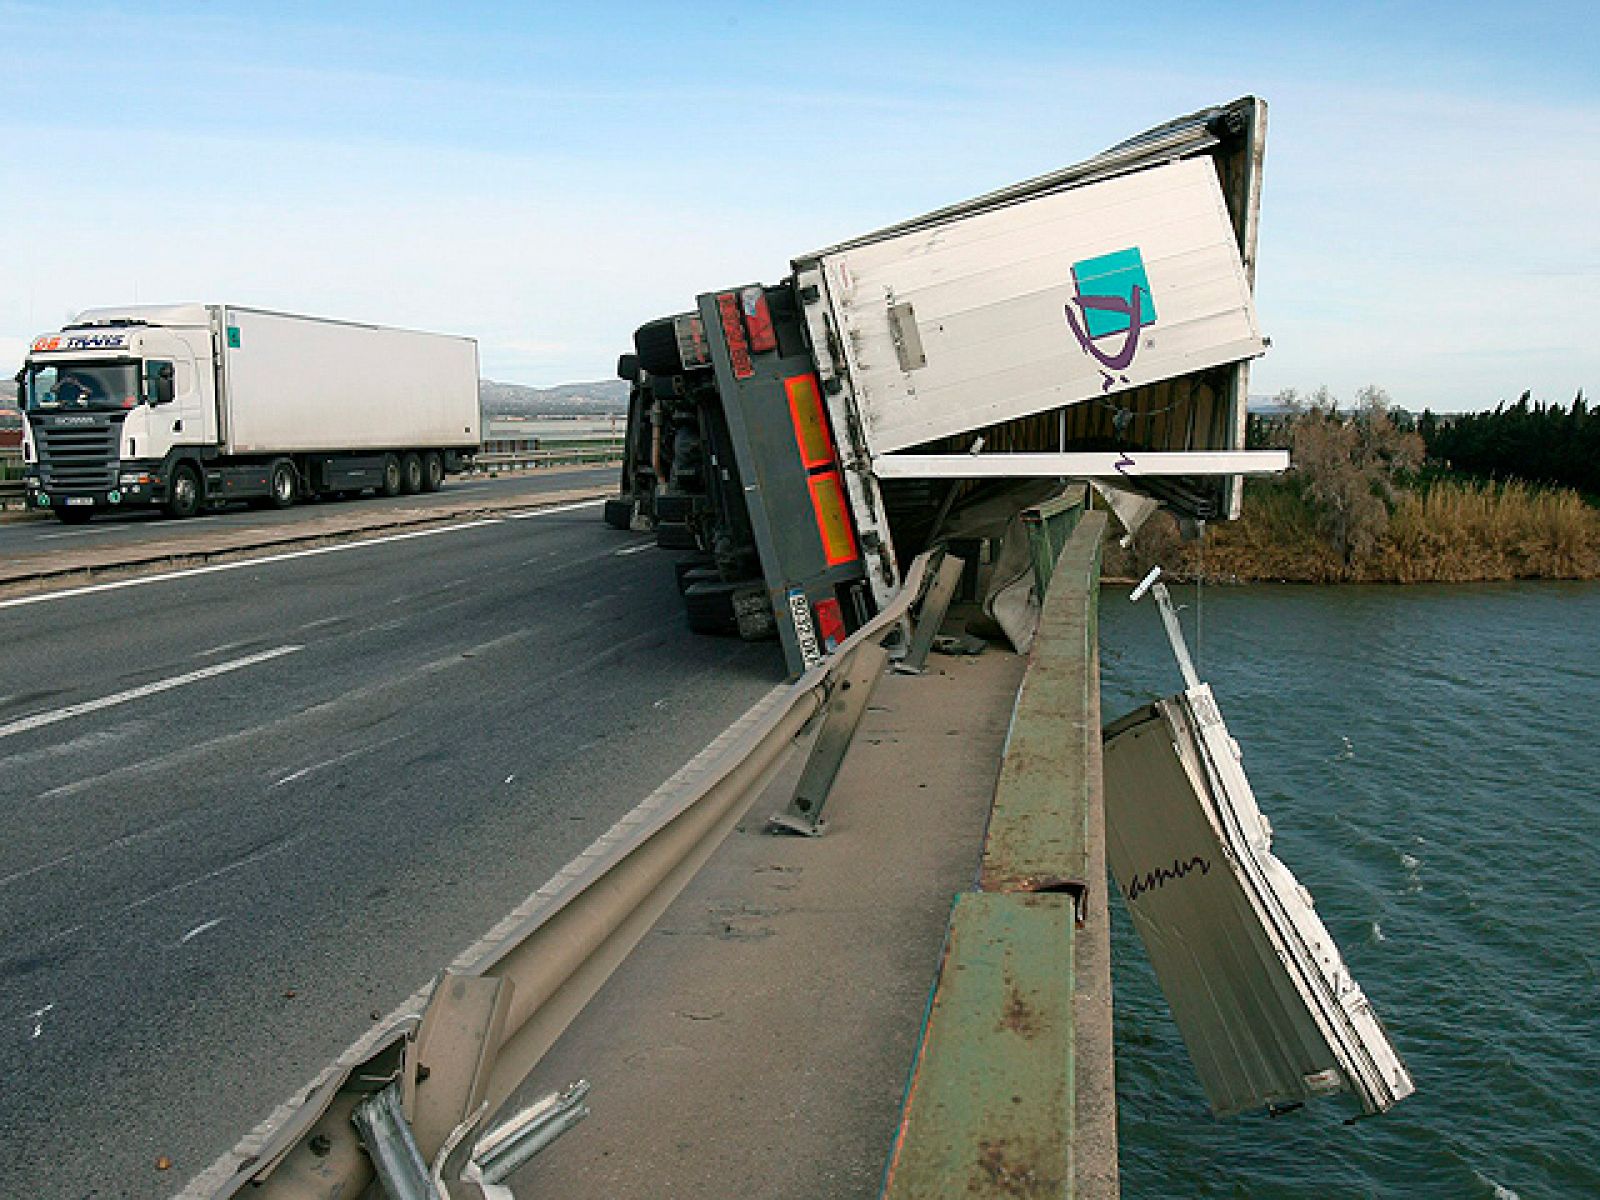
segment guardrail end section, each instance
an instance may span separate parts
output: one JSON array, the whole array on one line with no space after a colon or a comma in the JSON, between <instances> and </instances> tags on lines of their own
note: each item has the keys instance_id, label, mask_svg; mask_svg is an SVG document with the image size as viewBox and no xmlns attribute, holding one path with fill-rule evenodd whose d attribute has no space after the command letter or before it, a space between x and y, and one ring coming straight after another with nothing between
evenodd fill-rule
<instances>
[{"instance_id":1,"label":"guardrail end section","mask_svg":"<svg viewBox=\"0 0 1600 1200\"><path fill-rule=\"evenodd\" d=\"M1056 1198L1071 1196L1073 1183L1074 1079L1074 944L1076 921L1072 897L1054 893L963 893L953 908L944 958L908 1088L899 1133L885 1174L884 1200L932 1200L943 1197Z\"/></svg>"}]
</instances>

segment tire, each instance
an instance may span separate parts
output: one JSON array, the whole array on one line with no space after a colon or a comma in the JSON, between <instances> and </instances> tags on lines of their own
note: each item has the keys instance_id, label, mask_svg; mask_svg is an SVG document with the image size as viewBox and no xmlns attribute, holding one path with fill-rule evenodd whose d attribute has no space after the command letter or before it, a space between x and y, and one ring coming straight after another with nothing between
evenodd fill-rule
<instances>
[{"instance_id":1,"label":"tire","mask_svg":"<svg viewBox=\"0 0 1600 1200\"><path fill-rule=\"evenodd\" d=\"M671 549L696 550L700 547L693 531L688 525L665 523L657 526L657 545L662 548Z\"/></svg>"},{"instance_id":2,"label":"tire","mask_svg":"<svg viewBox=\"0 0 1600 1200\"><path fill-rule=\"evenodd\" d=\"M618 530L627 531L631 529L635 506L632 497L612 497L606 499L603 508L603 518L607 526Z\"/></svg>"},{"instance_id":3,"label":"tire","mask_svg":"<svg viewBox=\"0 0 1600 1200\"><path fill-rule=\"evenodd\" d=\"M752 642L769 640L777 636L777 623L770 600L763 586L748 584L732 598L737 632L743 641Z\"/></svg>"},{"instance_id":4,"label":"tire","mask_svg":"<svg viewBox=\"0 0 1600 1200\"><path fill-rule=\"evenodd\" d=\"M732 635L739 631L734 606L734 595L749 585L740 583L712 582L695 582L688 587L683 596L688 626L693 632L718 636Z\"/></svg>"},{"instance_id":5,"label":"tire","mask_svg":"<svg viewBox=\"0 0 1600 1200\"><path fill-rule=\"evenodd\" d=\"M298 477L292 463L287 460L279 460L272 465L269 480L269 504L275 509L288 509L296 503L299 495Z\"/></svg>"},{"instance_id":6,"label":"tire","mask_svg":"<svg viewBox=\"0 0 1600 1200\"><path fill-rule=\"evenodd\" d=\"M673 318L662 318L641 326L634 334L634 343L637 355L637 366L652 375L668 376L682 374L684 369Z\"/></svg>"},{"instance_id":7,"label":"tire","mask_svg":"<svg viewBox=\"0 0 1600 1200\"><path fill-rule=\"evenodd\" d=\"M391 453L384 456L382 481L375 491L375 495L394 498L402 493L403 479L399 457Z\"/></svg>"},{"instance_id":8,"label":"tire","mask_svg":"<svg viewBox=\"0 0 1600 1200\"><path fill-rule=\"evenodd\" d=\"M426 493L433 493L439 491L444 481L445 475L443 456L438 451L427 451L422 457L422 475L421 490Z\"/></svg>"},{"instance_id":9,"label":"tire","mask_svg":"<svg viewBox=\"0 0 1600 1200\"><path fill-rule=\"evenodd\" d=\"M680 564L677 573L679 594L684 596L692 585L703 583L722 583L720 573L714 565L697 563L692 561L687 564Z\"/></svg>"},{"instance_id":10,"label":"tire","mask_svg":"<svg viewBox=\"0 0 1600 1200\"><path fill-rule=\"evenodd\" d=\"M168 497L163 508L169 517L183 519L194 516L201 508L201 487L199 477L193 467L181 464L173 470L169 479Z\"/></svg>"},{"instance_id":11,"label":"tire","mask_svg":"<svg viewBox=\"0 0 1600 1200\"><path fill-rule=\"evenodd\" d=\"M407 452L400 458L401 488L403 494L412 495L420 493L423 489L424 473L420 456L414 452Z\"/></svg>"},{"instance_id":12,"label":"tire","mask_svg":"<svg viewBox=\"0 0 1600 1200\"><path fill-rule=\"evenodd\" d=\"M57 518L61 523L71 525L81 525L86 524L91 520L94 510L90 508L59 508L54 511Z\"/></svg>"}]
</instances>

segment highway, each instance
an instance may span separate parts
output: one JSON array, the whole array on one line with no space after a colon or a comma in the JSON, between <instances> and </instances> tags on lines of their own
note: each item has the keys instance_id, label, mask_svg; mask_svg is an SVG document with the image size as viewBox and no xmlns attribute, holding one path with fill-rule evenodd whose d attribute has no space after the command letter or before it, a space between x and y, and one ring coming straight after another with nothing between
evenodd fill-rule
<instances>
[{"instance_id":1,"label":"highway","mask_svg":"<svg viewBox=\"0 0 1600 1200\"><path fill-rule=\"evenodd\" d=\"M367 496L351 501L315 501L283 510L250 508L236 502L224 510L177 522L151 508L99 514L87 525L69 526L49 517L20 517L20 513L0 522L0 559L69 548L124 547L157 538L204 530L289 529L322 513L380 514L393 509L447 509L469 498L490 501L562 488L614 485L619 468L610 465L597 468L559 469L498 477L450 477L438 493L390 498Z\"/></svg>"},{"instance_id":2,"label":"highway","mask_svg":"<svg viewBox=\"0 0 1600 1200\"><path fill-rule=\"evenodd\" d=\"M259 561L0 602L0 1007L0 1196L163 1196L175 1191L783 678L778 647L690 635L676 610L670 557L644 536L606 529L595 505L502 515Z\"/></svg>"}]
</instances>

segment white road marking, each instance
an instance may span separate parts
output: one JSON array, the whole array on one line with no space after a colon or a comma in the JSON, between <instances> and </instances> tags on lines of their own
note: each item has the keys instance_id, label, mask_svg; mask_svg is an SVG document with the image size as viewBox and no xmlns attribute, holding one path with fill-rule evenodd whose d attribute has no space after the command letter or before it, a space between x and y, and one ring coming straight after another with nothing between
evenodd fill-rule
<instances>
[{"instance_id":1,"label":"white road marking","mask_svg":"<svg viewBox=\"0 0 1600 1200\"><path fill-rule=\"evenodd\" d=\"M176 579L258 567L303 558L343 552L405 540L434 536L498 524L505 520L524 520L593 507L605 503L602 498L593 500L531 510L428 529L407 532L340 544L209 565L26 596L0 601L0 609L43 603L79 596L148 585Z\"/></svg>"},{"instance_id":2,"label":"white road marking","mask_svg":"<svg viewBox=\"0 0 1600 1200\"><path fill-rule=\"evenodd\" d=\"M210 657L236 649L245 643L238 642L229 642L203 651L197 652L192 656L197 657Z\"/></svg>"},{"instance_id":3,"label":"white road marking","mask_svg":"<svg viewBox=\"0 0 1600 1200\"><path fill-rule=\"evenodd\" d=\"M0 739L32 730L237 670L299 651L304 647L297 645L285 645L242 658L220 663L175 677L147 684L102 698L32 715L0 726Z\"/></svg>"},{"instance_id":4,"label":"white road marking","mask_svg":"<svg viewBox=\"0 0 1600 1200\"><path fill-rule=\"evenodd\" d=\"M55 1005L53 1002L29 1014L29 1018L35 1022L31 1038L36 1039L42 1035L44 1016L54 1009Z\"/></svg>"},{"instance_id":5,"label":"white road marking","mask_svg":"<svg viewBox=\"0 0 1600 1200\"><path fill-rule=\"evenodd\" d=\"M435 983L432 977L348 1047L332 1063L265 1118L230 1150L223 1153L208 1167L193 1176L173 1200L208 1200L239 1171L243 1158L260 1147L268 1133L280 1129L286 1121L302 1109L306 1097L343 1066L354 1067L366 1059L400 1022L424 1012ZM635 826L663 807L663 798L725 752L722 743L730 734L723 734L682 767L677 774L645 798L513 910L494 927L453 961L453 967L474 965L494 944L498 932L548 895L558 894L563 884L585 872L590 863ZM779 685L730 726L730 730L742 724L788 685Z\"/></svg>"},{"instance_id":6,"label":"white road marking","mask_svg":"<svg viewBox=\"0 0 1600 1200\"><path fill-rule=\"evenodd\" d=\"M186 944L193 939L223 923L225 918L219 917L203 923L191 929L180 937L179 944Z\"/></svg>"},{"instance_id":7,"label":"white road marking","mask_svg":"<svg viewBox=\"0 0 1600 1200\"><path fill-rule=\"evenodd\" d=\"M302 768L282 777L270 785L268 790L272 790L298 780L316 772L366 753L380 749L402 739L399 735L381 740L375 743L357 748Z\"/></svg>"},{"instance_id":8,"label":"white road marking","mask_svg":"<svg viewBox=\"0 0 1600 1200\"><path fill-rule=\"evenodd\" d=\"M635 554L653 548L655 544L654 540L649 540L617 550L613 552L614 556L625 556Z\"/></svg>"},{"instance_id":9,"label":"white road marking","mask_svg":"<svg viewBox=\"0 0 1600 1200\"><path fill-rule=\"evenodd\" d=\"M184 569L153 575L137 577L0 601L0 609L49 602L73 597L154 584L170 580L252 568L303 558L343 552L392 542L433 536L500 523L499 518L488 518L453 525L384 536L365 540Z\"/></svg>"},{"instance_id":10,"label":"white road marking","mask_svg":"<svg viewBox=\"0 0 1600 1200\"><path fill-rule=\"evenodd\" d=\"M529 511L501 514L504 520L524 520L600 506L604 503L604 498L553 506Z\"/></svg>"},{"instance_id":11,"label":"white road marking","mask_svg":"<svg viewBox=\"0 0 1600 1200\"><path fill-rule=\"evenodd\" d=\"M132 524L107 525L39 535L39 540L52 540L64 538L80 537L93 534L100 534L131 530L139 527Z\"/></svg>"}]
</instances>

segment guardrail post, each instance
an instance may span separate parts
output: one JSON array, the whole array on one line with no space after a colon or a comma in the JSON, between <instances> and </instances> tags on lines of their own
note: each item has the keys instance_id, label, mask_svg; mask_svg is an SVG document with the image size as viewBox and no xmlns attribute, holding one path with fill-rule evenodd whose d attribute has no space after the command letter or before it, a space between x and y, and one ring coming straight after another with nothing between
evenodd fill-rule
<instances>
[{"instance_id":1,"label":"guardrail post","mask_svg":"<svg viewBox=\"0 0 1600 1200\"><path fill-rule=\"evenodd\" d=\"M966 565L964 560L946 554L935 577L923 596L908 650L905 655L896 665L896 671L913 674L920 673L960 581Z\"/></svg>"},{"instance_id":2,"label":"guardrail post","mask_svg":"<svg viewBox=\"0 0 1600 1200\"><path fill-rule=\"evenodd\" d=\"M769 817L768 828L774 832L786 831L814 837L822 834L825 822L823 815L825 804L878 680L883 676L890 650L880 643L867 643L856 651L832 690L823 713L823 719L794 792L785 811Z\"/></svg>"}]
</instances>

